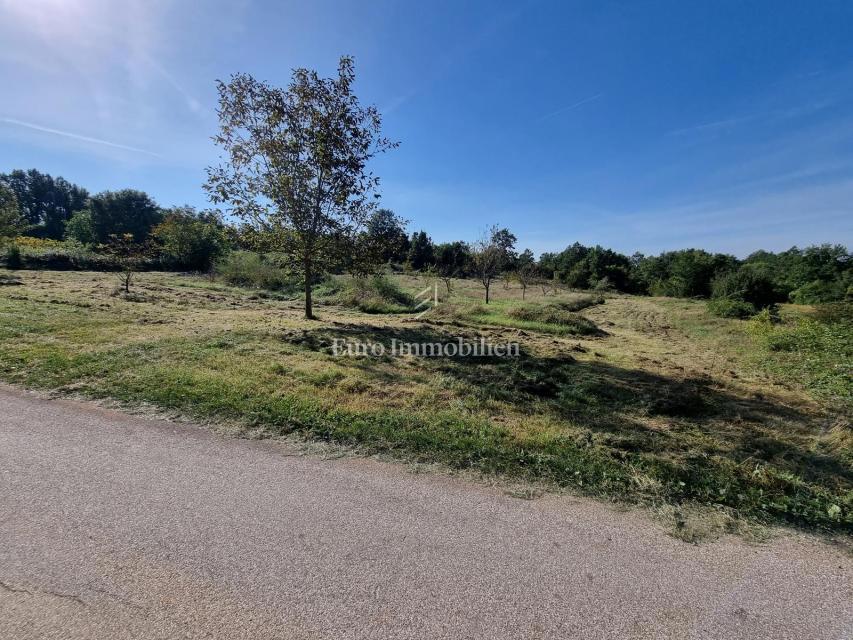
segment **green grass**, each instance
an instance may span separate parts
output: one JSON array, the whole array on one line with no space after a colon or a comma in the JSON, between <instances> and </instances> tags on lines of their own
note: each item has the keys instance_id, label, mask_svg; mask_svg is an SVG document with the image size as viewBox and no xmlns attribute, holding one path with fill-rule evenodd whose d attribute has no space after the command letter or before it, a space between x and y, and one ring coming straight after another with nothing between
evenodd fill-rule
<instances>
[{"instance_id":1,"label":"green grass","mask_svg":"<svg viewBox=\"0 0 853 640\"><path fill-rule=\"evenodd\" d=\"M849 314L830 313L825 317L795 317L778 324L773 322L768 313L760 314L750 321L749 330L764 349L763 366L777 377L797 382L818 395L849 409L853 404L853 322Z\"/></svg>"},{"instance_id":2,"label":"green grass","mask_svg":"<svg viewBox=\"0 0 853 640\"><path fill-rule=\"evenodd\" d=\"M26 386L61 390L96 398L114 398L129 404L149 403L197 418L229 420L255 435L299 434L305 438L334 441L419 462L439 462L453 467L551 483L611 499L646 504L723 506L742 518L843 531L853 527L848 431L841 425L826 431L827 414L790 396L778 397L772 388L717 378L685 367L713 363L701 343L715 340L715 352L724 349L735 322L710 317L700 302L668 307L650 299L619 297L586 309L608 327L608 335L562 337L555 322L518 320L515 309L535 308L568 315L552 298L523 302L513 299L497 300L482 313L471 313L463 327L411 322L410 316L369 314L324 307L322 322L301 321L299 303L259 298L232 288L212 288L206 280L163 274L142 274L139 287L144 302L131 303L109 295L113 284L108 275L22 271L22 285L0 287L0 378ZM335 358L328 349L333 339L441 341L460 334L502 339L500 320L535 328L520 339L523 355L514 359ZM455 305L473 306L473 298L461 287ZM699 337L688 339L671 327L691 325ZM390 295L415 288L396 278ZM747 375L733 351L726 366ZM670 361L671 354L682 352L684 361ZM384 285L373 282L367 288L377 292Z\"/></svg>"}]
</instances>

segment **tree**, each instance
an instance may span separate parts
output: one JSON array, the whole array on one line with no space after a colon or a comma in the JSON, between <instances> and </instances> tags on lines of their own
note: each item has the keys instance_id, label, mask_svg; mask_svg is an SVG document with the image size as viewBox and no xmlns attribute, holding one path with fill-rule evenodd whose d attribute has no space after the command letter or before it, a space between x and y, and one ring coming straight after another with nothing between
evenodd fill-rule
<instances>
[{"instance_id":1,"label":"tree","mask_svg":"<svg viewBox=\"0 0 853 640\"><path fill-rule=\"evenodd\" d=\"M0 237L13 237L19 234L25 227L25 221L20 211L15 193L0 181Z\"/></svg>"},{"instance_id":2,"label":"tree","mask_svg":"<svg viewBox=\"0 0 853 640\"><path fill-rule=\"evenodd\" d=\"M114 263L119 267L119 280L122 288L126 294L130 293L130 289L135 273L139 270L147 251L146 243L137 242L131 233L124 234L115 234L110 236L107 243L101 247L102 251L113 259Z\"/></svg>"},{"instance_id":3,"label":"tree","mask_svg":"<svg viewBox=\"0 0 853 640\"><path fill-rule=\"evenodd\" d=\"M97 242L106 243L114 236L131 235L136 243L145 242L152 228L163 220L162 212L154 200L144 192L130 189L118 191L104 191L92 197L86 208L91 218L92 229Z\"/></svg>"},{"instance_id":4,"label":"tree","mask_svg":"<svg viewBox=\"0 0 853 640\"><path fill-rule=\"evenodd\" d=\"M515 237L505 229L500 229L496 226L492 226L473 246L471 255L473 267L477 278L485 290L485 303L488 304L490 300L490 288L493 281L505 268L510 262L513 256Z\"/></svg>"},{"instance_id":5,"label":"tree","mask_svg":"<svg viewBox=\"0 0 853 640\"><path fill-rule=\"evenodd\" d=\"M73 212L83 208L89 195L85 189L69 182L61 177L54 178L35 169L26 171L15 170L8 174L0 174L0 180L14 192L22 215L26 224L30 227L29 233L36 236L58 239L63 237L65 224L70 218Z\"/></svg>"},{"instance_id":6,"label":"tree","mask_svg":"<svg viewBox=\"0 0 853 640\"><path fill-rule=\"evenodd\" d=\"M451 293L452 279L455 278L464 277L471 261L470 250L467 244L459 241L449 243L443 243L434 246L434 271L437 276L444 281L448 295Z\"/></svg>"},{"instance_id":7,"label":"tree","mask_svg":"<svg viewBox=\"0 0 853 640\"><path fill-rule=\"evenodd\" d=\"M409 241L405 229L405 222L388 209L377 209L367 221L364 240L367 244L366 250L375 254L375 259L379 262L385 264L392 262L402 263L406 260L409 248Z\"/></svg>"},{"instance_id":8,"label":"tree","mask_svg":"<svg viewBox=\"0 0 853 640\"><path fill-rule=\"evenodd\" d=\"M412 234L407 261L410 268L417 271L420 271L429 267L434 263L434 246L432 240L424 230Z\"/></svg>"},{"instance_id":9,"label":"tree","mask_svg":"<svg viewBox=\"0 0 853 640\"><path fill-rule=\"evenodd\" d=\"M216 261L229 250L227 233L219 213L214 211L198 213L193 207L185 206L167 210L164 221L152 229L152 238L159 244L161 257L165 263L173 267L208 272Z\"/></svg>"},{"instance_id":10,"label":"tree","mask_svg":"<svg viewBox=\"0 0 853 640\"><path fill-rule=\"evenodd\" d=\"M534 282L539 275L539 271L536 264L534 254L530 249L527 249L519 255L516 261L516 269L514 275L516 280L522 288L522 301L526 296L526 290L529 285Z\"/></svg>"},{"instance_id":11,"label":"tree","mask_svg":"<svg viewBox=\"0 0 853 640\"><path fill-rule=\"evenodd\" d=\"M366 168L370 158L397 145L381 135L381 117L375 106L362 107L351 89L355 78L353 59L345 56L340 59L337 78L320 78L315 70L295 69L287 89L273 87L245 74L234 74L228 83L218 81L220 132L214 139L227 155L222 165L208 168L207 192L214 203L229 203L234 214L255 228L264 242L285 254L304 281L306 318L313 318L311 290L315 277L359 248L358 235L375 208L379 179Z\"/></svg>"},{"instance_id":12,"label":"tree","mask_svg":"<svg viewBox=\"0 0 853 640\"><path fill-rule=\"evenodd\" d=\"M91 211L86 209L75 212L67 222L65 226L65 238L74 240L84 245L92 245L97 243L98 239L93 224Z\"/></svg>"}]
</instances>

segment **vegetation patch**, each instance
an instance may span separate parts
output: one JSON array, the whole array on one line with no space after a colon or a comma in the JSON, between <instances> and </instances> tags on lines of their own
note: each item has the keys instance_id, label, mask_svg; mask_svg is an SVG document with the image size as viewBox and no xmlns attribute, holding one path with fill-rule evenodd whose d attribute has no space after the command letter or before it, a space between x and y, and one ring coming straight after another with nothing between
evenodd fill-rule
<instances>
[{"instance_id":1,"label":"vegetation patch","mask_svg":"<svg viewBox=\"0 0 853 640\"><path fill-rule=\"evenodd\" d=\"M407 313L412 311L415 303L411 295L405 292L395 282L384 276L379 275L370 277L359 278L355 277L337 279L327 288L318 292L331 303L359 310L366 313L375 314L386 314Z\"/></svg>"},{"instance_id":2,"label":"vegetation patch","mask_svg":"<svg viewBox=\"0 0 853 640\"><path fill-rule=\"evenodd\" d=\"M573 335L593 335L601 333L595 323L584 317L570 311L564 311L558 305L528 305L512 308L507 312L507 316L512 319L558 327Z\"/></svg>"},{"instance_id":3,"label":"vegetation patch","mask_svg":"<svg viewBox=\"0 0 853 640\"><path fill-rule=\"evenodd\" d=\"M764 349L763 365L776 376L804 386L819 395L839 403L839 407L849 415L853 396L853 315L851 311L852 303L831 306L825 310L819 309L813 316L800 316L776 323L770 313L765 311L750 320L749 331Z\"/></svg>"}]
</instances>

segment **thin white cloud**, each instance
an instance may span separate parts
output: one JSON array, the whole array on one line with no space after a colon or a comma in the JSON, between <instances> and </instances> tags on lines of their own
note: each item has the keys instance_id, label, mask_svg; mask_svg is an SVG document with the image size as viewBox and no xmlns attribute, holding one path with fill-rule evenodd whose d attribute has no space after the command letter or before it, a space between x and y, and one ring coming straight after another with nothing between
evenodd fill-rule
<instances>
[{"instance_id":1,"label":"thin white cloud","mask_svg":"<svg viewBox=\"0 0 853 640\"><path fill-rule=\"evenodd\" d=\"M725 119L709 122L669 131L664 135L671 136L679 136L687 134L723 129L733 126L752 119L755 116L744 116Z\"/></svg>"},{"instance_id":2,"label":"thin white cloud","mask_svg":"<svg viewBox=\"0 0 853 640\"><path fill-rule=\"evenodd\" d=\"M602 93L598 93L593 95L544 115L538 118L536 122L540 122L549 119L558 115L572 111L584 105L599 99L604 95Z\"/></svg>"},{"instance_id":3,"label":"thin white cloud","mask_svg":"<svg viewBox=\"0 0 853 640\"><path fill-rule=\"evenodd\" d=\"M51 134L79 141L103 145L110 147L144 154L156 157L163 157L158 154L151 151L101 139L42 126L40 125L19 120L13 118L1 117L0 122L37 131Z\"/></svg>"}]
</instances>

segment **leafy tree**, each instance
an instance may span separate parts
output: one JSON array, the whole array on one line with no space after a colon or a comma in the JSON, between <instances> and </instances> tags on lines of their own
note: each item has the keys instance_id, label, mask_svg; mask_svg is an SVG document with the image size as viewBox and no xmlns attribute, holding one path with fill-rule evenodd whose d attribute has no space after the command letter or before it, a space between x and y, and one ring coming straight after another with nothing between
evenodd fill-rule
<instances>
[{"instance_id":1,"label":"leafy tree","mask_svg":"<svg viewBox=\"0 0 853 640\"><path fill-rule=\"evenodd\" d=\"M15 170L8 174L0 174L0 181L13 191L17 199L20 211L31 234L40 237L59 239L63 237L65 224L70 218L73 212L83 208L89 195L85 189L69 182L61 177L54 178L35 169L26 171Z\"/></svg>"},{"instance_id":2,"label":"leafy tree","mask_svg":"<svg viewBox=\"0 0 853 640\"><path fill-rule=\"evenodd\" d=\"M146 243L142 242L137 242L132 233L112 234L101 248L104 253L112 258L113 262L119 267L119 280L122 288L126 294L130 293L130 287L136 274L140 269L148 250Z\"/></svg>"},{"instance_id":3,"label":"leafy tree","mask_svg":"<svg viewBox=\"0 0 853 640\"><path fill-rule=\"evenodd\" d=\"M451 293L452 279L465 276L470 265L471 259L471 254L470 249L466 243L460 241L456 241L451 243L444 243L435 245L434 252L434 270L437 276L444 281L448 295Z\"/></svg>"},{"instance_id":4,"label":"leafy tree","mask_svg":"<svg viewBox=\"0 0 853 640\"><path fill-rule=\"evenodd\" d=\"M378 262L385 263L394 262L401 263L406 260L409 249L409 241L405 229L405 223L389 209L377 209L367 221L364 239L367 244L367 251L375 254L375 258Z\"/></svg>"},{"instance_id":5,"label":"leafy tree","mask_svg":"<svg viewBox=\"0 0 853 640\"><path fill-rule=\"evenodd\" d=\"M15 193L7 186L0 182L0 237L12 237L18 235L25 227L25 221L20 211Z\"/></svg>"},{"instance_id":6,"label":"leafy tree","mask_svg":"<svg viewBox=\"0 0 853 640\"><path fill-rule=\"evenodd\" d=\"M218 211L198 213L193 207L185 206L168 210L163 221L152 230L152 238L159 244L161 256L165 264L175 267L205 272L210 271L216 261L229 250L229 245L227 233Z\"/></svg>"},{"instance_id":7,"label":"leafy tree","mask_svg":"<svg viewBox=\"0 0 853 640\"><path fill-rule=\"evenodd\" d=\"M407 260L409 267L414 270L419 271L431 266L434 262L434 246L432 240L425 231L420 231L412 234L409 246L409 250Z\"/></svg>"},{"instance_id":8,"label":"leafy tree","mask_svg":"<svg viewBox=\"0 0 853 640\"><path fill-rule=\"evenodd\" d=\"M311 289L314 278L359 249L358 236L376 206L378 178L366 169L372 157L397 145L381 135L381 117L375 106L362 107L352 90L355 75L352 57L341 57L336 78L325 79L309 69L294 69L290 85L285 89L270 86L246 74L235 74L228 83L218 82L220 131L215 140L227 154L223 164L208 169L207 191L214 202L230 204L234 213L254 228L265 243L287 256L293 268L304 280L306 318L313 318Z\"/></svg>"},{"instance_id":9,"label":"leafy tree","mask_svg":"<svg viewBox=\"0 0 853 640\"><path fill-rule=\"evenodd\" d=\"M514 275L515 280L518 282L522 289L522 301L526 296L526 289L539 278L540 272L536 264L534 253L529 249L527 249L519 255L516 261L516 267Z\"/></svg>"},{"instance_id":10,"label":"leafy tree","mask_svg":"<svg viewBox=\"0 0 853 640\"><path fill-rule=\"evenodd\" d=\"M505 229L501 229L493 225L472 247L471 255L472 267L477 278L485 290L485 303L488 304L490 300L490 287L495 278L511 263L514 256L514 249L515 237Z\"/></svg>"},{"instance_id":11,"label":"leafy tree","mask_svg":"<svg viewBox=\"0 0 853 640\"><path fill-rule=\"evenodd\" d=\"M144 192L130 189L117 191L104 191L90 198L86 209L91 219L92 231L97 242L106 243L114 236L131 235L135 243L141 243L146 240L152 228L163 220L162 212L153 199Z\"/></svg>"},{"instance_id":12,"label":"leafy tree","mask_svg":"<svg viewBox=\"0 0 853 640\"><path fill-rule=\"evenodd\" d=\"M86 209L75 212L67 222L65 226L65 238L74 240L84 245L92 245L97 244L98 240L93 223L91 211Z\"/></svg>"}]
</instances>

